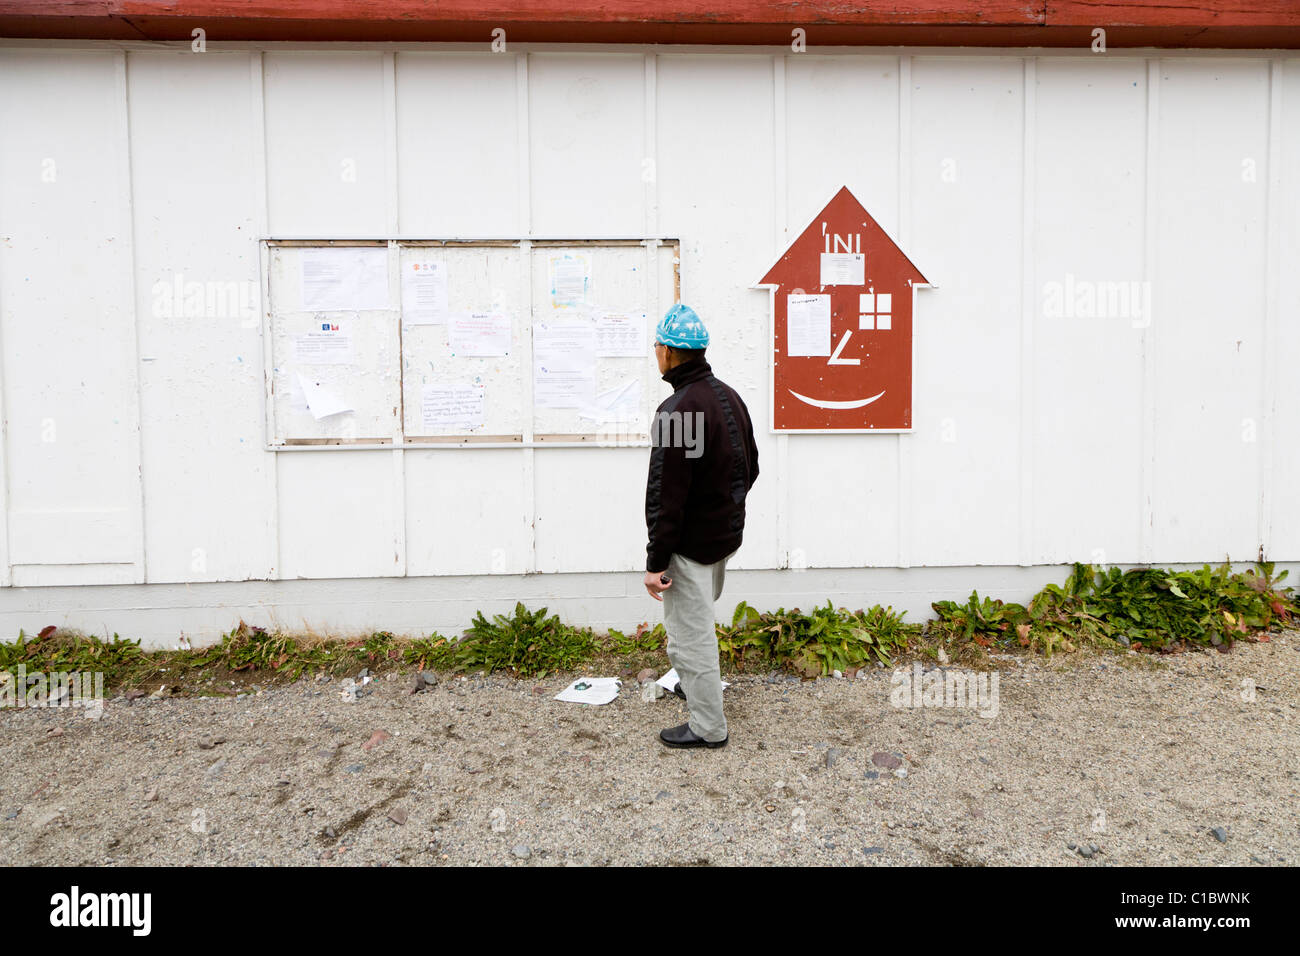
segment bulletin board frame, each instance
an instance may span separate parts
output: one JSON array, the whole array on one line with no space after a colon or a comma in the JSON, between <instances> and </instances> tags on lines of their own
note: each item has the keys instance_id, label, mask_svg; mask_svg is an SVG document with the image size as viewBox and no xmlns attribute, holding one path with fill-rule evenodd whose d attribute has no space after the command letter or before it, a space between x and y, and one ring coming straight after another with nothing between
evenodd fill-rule
<instances>
[{"instance_id":1,"label":"bulletin board frame","mask_svg":"<svg viewBox=\"0 0 1300 956\"><path fill-rule=\"evenodd\" d=\"M640 431L611 438L609 430L563 432L534 430L537 414L533 401L533 325L539 314L539 305L535 300L537 251L558 248L620 249L643 247L649 282L655 283L644 304L648 322L681 299L681 242L679 238L658 236L512 236L444 237L408 236L328 237L278 236L259 239L262 299L263 369L264 373L263 418L266 426L265 449L273 451L397 448L597 447L649 447L649 435ZM378 314L393 313L396 329L396 397L391 434L348 435L324 437L289 437L276 421L277 399L276 317L292 314L278 309L272 284L272 258L276 250L299 248L361 248L378 246L388 248L390 309ZM406 327L402 314L402 292L399 272L403 250L420 248L443 250L514 249L520 257L523 281L516 315L520 345L518 388L523 396L526 413L519 429L493 434L407 434ZM668 279L663 271L665 254L671 254L671 300L666 302L658 287ZM648 348L645 361L652 362Z\"/></svg>"}]
</instances>

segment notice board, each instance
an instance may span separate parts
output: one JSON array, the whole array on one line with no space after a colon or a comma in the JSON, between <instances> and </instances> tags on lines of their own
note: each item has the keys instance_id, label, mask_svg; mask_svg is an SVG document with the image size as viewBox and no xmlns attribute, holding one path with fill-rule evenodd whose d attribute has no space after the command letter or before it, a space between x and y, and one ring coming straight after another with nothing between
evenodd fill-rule
<instances>
[{"instance_id":1,"label":"notice board","mask_svg":"<svg viewBox=\"0 0 1300 956\"><path fill-rule=\"evenodd\" d=\"M643 444L648 440L652 387L659 377L651 345L658 318L680 297L680 245L675 239L509 239L265 240L263 252L268 447L311 444L367 446L393 444L433 446Z\"/></svg>"}]
</instances>

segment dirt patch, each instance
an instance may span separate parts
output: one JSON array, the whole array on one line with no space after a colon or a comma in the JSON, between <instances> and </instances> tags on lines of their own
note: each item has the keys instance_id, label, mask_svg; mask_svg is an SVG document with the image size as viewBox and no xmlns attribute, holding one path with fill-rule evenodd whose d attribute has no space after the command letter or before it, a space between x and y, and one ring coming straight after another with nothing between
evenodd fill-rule
<instances>
[{"instance_id":1,"label":"dirt patch","mask_svg":"<svg viewBox=\"0 0 1300 956\"><path fill-rule=\"evenodd\" d=\"M7 864L299 864L726 865L730 864L939 865L1293 865L1300 861L1300 786L1294 754L1300 751L1300 639L1291 631L1262 644L1239 643L1230 654L1195 652L1156 657L1085 654L1000 660L997 716L954 707L891 705L892 669L871 669L857 679L803 681L780 675L732 674L725 699L731 739L727 748L703 751L669 750L656 741L658 731L686 720L685 704L674 696L644 703L633 679L607 707L585 707L551 700L570 679L451 678L412 696L407 678L378 679L359 700L345 701L338 680L305 681L235 697L109 700L98 722L69 709L0 710L0 862ZM390 735L363 750L380 729Z\"/></svg>"}]
</instances>

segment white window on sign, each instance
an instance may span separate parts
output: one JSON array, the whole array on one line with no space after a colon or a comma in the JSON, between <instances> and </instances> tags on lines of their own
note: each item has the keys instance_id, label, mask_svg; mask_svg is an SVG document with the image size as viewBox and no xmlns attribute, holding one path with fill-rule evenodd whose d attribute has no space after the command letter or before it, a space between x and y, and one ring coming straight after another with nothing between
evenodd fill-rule
<instances>
[{"instance_id":1,"label":"white window on sign","mask_svg":"<svg viewBox=\"0 0 1300 956\"><path fill-rule=\"evenodd\" d=\"M892 294L884 293L879 294L871 293L860 294L859 321L859 330L890 330L892 326Z\"/></svg>"}]
</instances>

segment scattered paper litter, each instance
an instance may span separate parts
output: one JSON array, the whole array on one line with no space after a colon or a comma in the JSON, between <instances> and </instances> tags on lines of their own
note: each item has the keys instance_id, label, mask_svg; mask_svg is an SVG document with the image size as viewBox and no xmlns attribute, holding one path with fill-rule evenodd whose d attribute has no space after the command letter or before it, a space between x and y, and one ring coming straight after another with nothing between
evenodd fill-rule
<instances>
[{"instance_id":1,"label":"scattered paper litter","mask_svg":"<svg viewBox=\"0 0 1300 956\"><path fill-rule=\"evenodd\" d=\"M675 668L672 668L655 682L666 689L665 690L673 694L675 686L681 681ZM730 684L724 680L721 684L724 691Z\"/></svg>"},{"instance_id":2,"label":"scattered paper litter","mask_svg":"<svg viewBox=\"0 0 1300 956\"><path fill-rule=\"evenodd\" d=\"M617 698L622 682L616 678L601 678L586 677L576 680L554 697L559 701L601 705L606 704Z\"/></svg>"}]
</instances>

